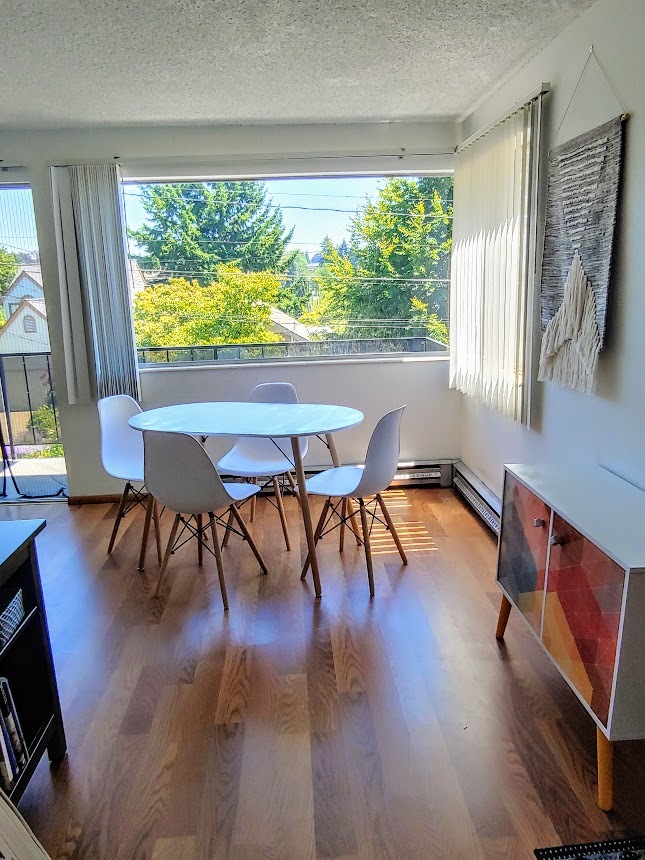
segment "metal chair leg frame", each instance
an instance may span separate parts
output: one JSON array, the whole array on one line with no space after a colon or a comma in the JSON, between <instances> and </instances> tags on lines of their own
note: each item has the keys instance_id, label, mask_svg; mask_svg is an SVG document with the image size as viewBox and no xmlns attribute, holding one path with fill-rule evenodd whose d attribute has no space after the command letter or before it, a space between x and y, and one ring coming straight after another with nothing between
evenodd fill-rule
<instances>
[{"instance_id":1,"label":"metal chair leg frame","mask_svg":"<svg viewBox=\"0 0 645 860\"><path fill-rule=\"evenodd\" d=\"M408 560L389 512L381 495L382 494L377 494L376 498L381 509L388 528L397 547L403 563L407 565Z\"/></svg>"},{"instance_id":2,"label":"metal chair leg frame","mask_svg":"<svg viewBox=\"0 0 645 860\"><path fill-rule=\"evenodd\" d=\"M230 509L234 518L248 543L260 566L264 574L268 574L268 569L250 533L244 521L233 504Z\"/></svg>"}]
</instances>

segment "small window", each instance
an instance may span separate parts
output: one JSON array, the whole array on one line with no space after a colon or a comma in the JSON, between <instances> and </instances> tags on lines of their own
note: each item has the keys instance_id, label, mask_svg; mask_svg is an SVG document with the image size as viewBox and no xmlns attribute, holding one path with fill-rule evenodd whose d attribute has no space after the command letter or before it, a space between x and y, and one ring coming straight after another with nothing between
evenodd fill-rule
<instances>
[{"instance_id":1,"label":"small window","mask_svg":"<svg viewBox=\"0 0 645 860\"><path fill-rule=\"evenodd\" d=\"M16 311L19 306L19 303L9 303L9 315L12 315Z\"/></svg>"},{"instance_id":2,"label":"small window","mask_svg":"<svg viewBox=\"0 0 645 860\"><path fill-rule=\"evenodd\" d=\"M25 315L23 319L23 325L25 333L35 333L37 329L36 324L35 318L31 315Z\"/></svg>"}]
</instances>

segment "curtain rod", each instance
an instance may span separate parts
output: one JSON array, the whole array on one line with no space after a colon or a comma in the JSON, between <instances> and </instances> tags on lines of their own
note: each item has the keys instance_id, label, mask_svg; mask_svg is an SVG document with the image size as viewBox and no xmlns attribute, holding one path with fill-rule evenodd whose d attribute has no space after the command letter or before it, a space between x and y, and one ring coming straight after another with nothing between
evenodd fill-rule
<instances>
[{"instance_id":1,"label":"curtain rod","mask_svg":"<svg viewBox=\"0 0 645 860\"><path fill-rule=\"evenodd\" d=\"M482 137L526 105L546 94L550 91L551 87L550 82L542 82L539 86L518 101L508 110L480 129L470 136L455 148L455 154L460 152Z\"/></svg>"}]
</instances>

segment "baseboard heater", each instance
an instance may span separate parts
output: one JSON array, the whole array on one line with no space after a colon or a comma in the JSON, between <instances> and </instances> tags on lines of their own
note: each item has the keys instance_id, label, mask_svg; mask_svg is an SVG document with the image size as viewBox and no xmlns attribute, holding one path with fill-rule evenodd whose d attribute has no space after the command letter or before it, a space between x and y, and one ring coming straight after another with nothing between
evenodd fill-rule
<instances>
[{"instance_id":1,"label":"baseboard heater","mask_svg":"<svg viewBox=\"0 0 645 860\"><path fill-rule=\"evenodd\" d=\"M398 468L391 487L434 486L444 488L450 488L453 484L453 460L439 460L434 463L423 463L414 461L401 463ZM306 466L306 477L312 476L330 467L328 466ZM269 494L273 492L273 487L269 484L263 492ZM228 480L227 476L223 475Z\"/></svg>"},{"instance_id":2,"label":"baseboard heater","mask_svg":"<svg viewBox=\"0 0 645 860\"><path fill-rule=\"evenodd\" d=\"M499 537L501 512L501 500L461 461L457 461L454 465L453 486L476 513L495 534Z\"/></svg>"}]
</instances>

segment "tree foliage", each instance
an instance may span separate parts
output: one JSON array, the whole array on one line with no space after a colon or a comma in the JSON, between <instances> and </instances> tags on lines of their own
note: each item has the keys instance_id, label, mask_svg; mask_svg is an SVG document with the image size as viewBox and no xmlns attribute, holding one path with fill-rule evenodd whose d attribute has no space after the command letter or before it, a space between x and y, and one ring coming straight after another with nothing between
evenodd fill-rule
<instances>
[{"instance_id":1,"label":"tree foliage","mask_svg":"<svg viewBox=\"0 0 645 860\"><path fill-rule=\"evenodd\" d=\"M448 278L452 228L452 179L448 177L424 177L420 178L388 178L374 200L367 200L352 221L351 242L337 247L327 237L322 246L324 263L316 277L320 298L313 313L306 316L310 324L347 320L389 320L414 321L418 325L423 317L443 339L447 339L447 329L442 322L448 315L448 285L440 281ZM375 324L367 336L386 335L386 329ZM363 333L369 329L362 325Z\"/></svg>"},{"instance_id":2,"label":"tree foliage","mask_svg":"<svg viewBox=\"0 0 645 860\"><path fill-rule=\"evenodd\" d=\"M270 331L271 307L275 305L281 281L271 272L246 273L235 267L221 265L216 268L214 281L204 287L196 280L173 278L137 293L134 300L134 325L136 342L139 347L204 345L224 343L269 342L277 337Z\"/></svg>"},{"instance_id":3,"label":"tree foliage","mask_svg":"<svg viewBox=\"0 0 645 860\"><path fill-rule=\"evenodd\" d=\"M0 246L0 294L4 294L11 283L19 267L18 261L15 254Z\"/></svg>"},{"instance_id":4,"label":"tree foliage","mask_svg":"<svg viewBox=\"0 0 645 860\"><path fill-rule=\"evenodd\" d=\"M148 220L141 228L130 231L130 235L145 252L142 258L144 268L160 270L172 276L184 276L203 284L209 283L217 267L222 264L232 265L245 272L286 272L294 256L285 252L294 231L285 229L281 209L272 207L264 181L219 181L199 183L148 184L141 187L141 201Z\"/></svg>"}]
</instances>

